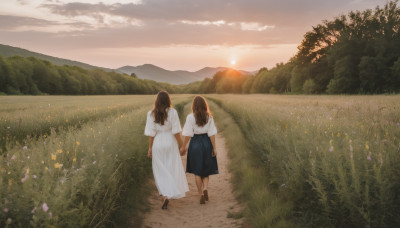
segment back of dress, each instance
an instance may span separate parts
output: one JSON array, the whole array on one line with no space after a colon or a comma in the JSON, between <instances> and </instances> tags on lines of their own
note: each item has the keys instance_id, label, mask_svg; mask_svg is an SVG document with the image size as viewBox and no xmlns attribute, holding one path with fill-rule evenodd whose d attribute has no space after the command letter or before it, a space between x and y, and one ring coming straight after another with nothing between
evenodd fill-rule
<instances>
[{"instance_id":1,"label":"back of dress","mask_svg":"<svg viewBox=\"0 0 400 228\"><path fill-rule=\"evenodd\" d=\"M158 134L163 133L169 133L176 134L180 132L181 131L181 127L179 119L177 112L174 108L169 108L168 111L168 116L166 121L164 121L164 125L159 124L154 122L155 119L151 111L148 112L147 121L145 131L145 135L154 137Z\"/></svg>"}]
</instances>

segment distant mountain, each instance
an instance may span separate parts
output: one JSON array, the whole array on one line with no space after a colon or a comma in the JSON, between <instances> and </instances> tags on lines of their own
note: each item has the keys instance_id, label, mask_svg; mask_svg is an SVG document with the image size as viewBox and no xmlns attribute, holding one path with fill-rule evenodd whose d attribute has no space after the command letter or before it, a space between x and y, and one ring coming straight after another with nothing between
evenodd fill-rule
<instances>
[{"instance_id":1,"label":"distant mountain","mask_svg":"<svg viewBox=\"0 0 400 228\"><path fill-rule=\"evenodd\" d=\"M99 68L108 71L112 71L112 69L100 67L95 66L80 62L71 60L54 57L34 52L24 49L10 46L6 45L0 44L0 55L4 56L5 57L10 57L16 55L24 57L30 57L30 56L41 59L46 60L56 65L64 65L77 66L86 69L90 69Z\"/></svg>"},{"instance_id":2,"label":"distant mountain","mask_svg":"<svg viewBox=\"0 0 400 228\"><path fill-rule=\"evenodd\" d=\"M117 71L122 72L128 74L134 73L140 78L144 79L148 79L160 82L166 82L174 84L185 84L197 81L200 81L208 77L211 78L215 73L229 69L230 68L224 67L206 67L200 70L193 72L181 70L174 71L170 71L151 64L145 64L138 66L126 66L116 69ZM248 75L252 74L252 72L240 71L243 74Z\"/></svg>"},{"instance_id":3,"label":"distant mountain","mask_svg":"<svg viewBox=\"0 0 400 228\"><path fill-rule=\"evenodd\" d=\"M86 69L93 69L97 68L102 69L106 71L115 71L119 73L124 73L128 74L135 73L139 78L153 80L159 82L165 82L173 84L185 84L197 81L201 81L208 77L211 78L215 73L229 69L230 68L224 67L206 67L194 72L182 70L170 71L154 65L150 64L146 64L138 66L127 66L121 67L117 69L112 69L101 67L99 67L76 61L54 57L47 55L39 53L16 47L0 44L0 55L6 57L10 57L16 55L24 57L29 57L31 56L40 59L46 60L56 65L64 65L77 66ZM249 75L255 73L251 72L243 71L239 70L242 74Z\"/></svg>"}]
</instances>

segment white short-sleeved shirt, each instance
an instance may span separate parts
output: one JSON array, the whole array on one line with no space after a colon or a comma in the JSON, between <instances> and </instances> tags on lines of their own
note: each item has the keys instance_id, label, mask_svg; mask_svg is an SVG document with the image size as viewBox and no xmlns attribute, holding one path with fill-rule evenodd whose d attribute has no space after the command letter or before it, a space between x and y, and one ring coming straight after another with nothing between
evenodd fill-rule
<instances>
[{"instance_id":1,"label":"white short-sleeved shirt","mask_svg":"<svg viewBox=\"0 0 400 228\"><path fill-rule=\"evenodd\" d=\"M180 123L179 117L177 111L173 108L169 108L168 111L168 116L166 121L164 121L164 125L159 124L154 122L155 119L153 115L152 116L152 111L149 111L147 115L147 120L144 133L146 136L150 136L155 137L158 133L165 132L172 132L170 133L175 134L180 133L182 129Z\"/></svg>"},{"instance_id":2,"label":"white short-sleeved shirt","mask_svg":"<svg viewBox=\"0 0 400 228\"><path fill-rule=\"evenodd\" d=\"M183 136L187 136L192 137L195 135L193 134L203 134L207 133L209 137L210 136L215 135L217 134L217 130L215 125L213 117L209 116L208 121L205 125L201 127L196 124L196 121L193 113L192 113L187 116L186 120L182 133Z\"/></svg>"}]
</instances>

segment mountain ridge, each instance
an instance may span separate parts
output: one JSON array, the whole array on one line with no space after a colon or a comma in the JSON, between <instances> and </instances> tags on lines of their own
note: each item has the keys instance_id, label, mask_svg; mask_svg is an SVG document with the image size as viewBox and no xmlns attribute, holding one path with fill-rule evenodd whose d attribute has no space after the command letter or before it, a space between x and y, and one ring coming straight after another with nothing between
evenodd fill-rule
<instances>
[{"instance_id":1,"label":"mountain ridge","mask_svg":"<svg viewBox=\"0 0 400 228\"><path fill-rule=\"evenodd\" d=\"M151 80L159 82L164 82L174 84L188 84L197 81L201 81L207 78L211 78L216 72L232 69L228 67L204 67L197 71L177 70L167 70L161 67L148 63L136 66L127 65L114 69L96 66L72 60L55 57L31 51L21 48L8 45L0 44L0 55L1 55L7 58L12 56L17 55L24 57L30 57L30 56L48 61L56 65L66 65L77 66L86 69L101 69L107 71L114 71L120 73L125 73L129 75L135 73L138 78ZM238 70L240 72L245 75L250 75L254 73L246 71Z\"/></svg>"}]
</instances>

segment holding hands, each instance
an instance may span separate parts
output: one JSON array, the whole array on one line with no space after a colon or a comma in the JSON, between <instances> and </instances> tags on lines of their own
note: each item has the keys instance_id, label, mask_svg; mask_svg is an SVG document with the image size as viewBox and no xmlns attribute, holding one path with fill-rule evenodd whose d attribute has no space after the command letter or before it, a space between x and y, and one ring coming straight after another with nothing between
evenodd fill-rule
<instances>
[{"instance_id":1,"label":"holding hands","mask_svg":"<svg viewBox=\"0 0 400 228\"><path fill-rule=\"evenodd\" d=\"M180 151L180 155L183 156L186 154L187 150L186 146L181 146Z\"/></svg>"}]
</instances>

